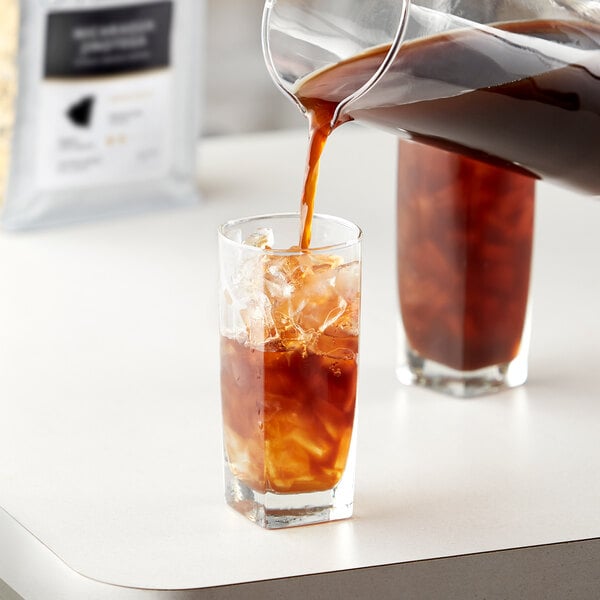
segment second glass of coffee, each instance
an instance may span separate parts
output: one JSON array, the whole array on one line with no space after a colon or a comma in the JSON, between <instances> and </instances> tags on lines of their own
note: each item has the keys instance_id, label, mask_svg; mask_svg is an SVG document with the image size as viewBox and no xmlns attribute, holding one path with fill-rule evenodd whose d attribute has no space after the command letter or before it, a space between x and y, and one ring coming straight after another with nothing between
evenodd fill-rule
<instances>
[{"instance_id":1,"label":"second glass of coffee","mask_svg":"<svg viewBox=\"0 0 600 600\"><path fill-rule=\"evenodd\" d=\"M473 396L520 385L527 377L529 287L534 218L535 180L521 174L429 146L403 140L399 144L398 173L397 240L398 286L402 326L397 372L402 383L417 384L460 397Z\"/></svg>"}]
</instances>

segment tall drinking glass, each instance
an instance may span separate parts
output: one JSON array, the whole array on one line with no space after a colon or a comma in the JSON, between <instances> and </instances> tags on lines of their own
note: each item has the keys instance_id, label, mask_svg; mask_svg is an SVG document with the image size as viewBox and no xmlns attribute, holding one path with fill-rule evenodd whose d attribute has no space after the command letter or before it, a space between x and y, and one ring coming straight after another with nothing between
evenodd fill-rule
<instances>
[{"instance_id":1,"label":"tall drinking glass","mask_svg":"<svg viewBox=\"0 0 600 600\"><path fill-rule=\"evenodd\" d=\"M399 144L397 195L397 247L398 287L402 327L400 331L397 374L402 383L415 384L465 398L524 384L527 376L529 326L529 285L534 225L535 181L529 177L433 147L403 140Z\"/></svg>"},{"instance_id":2,"label":"tall drinking glass","mask_svg":"<svg viewBox=\"0 0 600 600\"><path fill-rule=\"evenodd\" d=\"M297 247L301 215L288 213L255 217L228 222L219 228L220 280L221 385L225 462L226 502L262 528L279 528L351 517L353 507L354 479L354 434L358 355L361 267L361 230L350 222L330 216L314 215L311 250L301 250Z\"/></svg>"}]
</instances>

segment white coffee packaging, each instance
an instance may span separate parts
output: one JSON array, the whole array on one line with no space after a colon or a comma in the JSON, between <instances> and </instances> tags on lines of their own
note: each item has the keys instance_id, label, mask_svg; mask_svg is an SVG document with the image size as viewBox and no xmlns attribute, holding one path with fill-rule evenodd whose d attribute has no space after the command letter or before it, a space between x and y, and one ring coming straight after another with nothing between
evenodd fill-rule
<instances>
[{"instance_id":1,"label":"white coffee packaging","mask_svg":"<svg viewBox=\"0 0 600 600\"><path fill-rule=\"evenodd\" d=\"M0 0L0 53L0 197L3 201L0 217L3 228L11 229L42 227L164 207L189 204L197 201L195 170L199 104L200 40L202 33L202 0L126 0L39 0L33 1Z\"/></svg>"}]
</instances>

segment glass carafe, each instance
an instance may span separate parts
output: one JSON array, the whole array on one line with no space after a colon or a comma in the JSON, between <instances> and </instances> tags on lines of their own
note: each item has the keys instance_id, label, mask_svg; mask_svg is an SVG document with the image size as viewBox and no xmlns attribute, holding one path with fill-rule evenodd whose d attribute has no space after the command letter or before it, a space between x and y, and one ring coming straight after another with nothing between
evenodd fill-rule
<instances>
[{"instance_id":1,"label":"glass carafe","mask_svg":"<svg viewBox=\"0 0 600 600\"><path fill-rule=\"evenodd\" d=\"M600 1L591 0L271 0L266 4L263 22L263 39L267 64L278 85L304 109L333 105L332 126L351 119L393 131L400 135L539 178L552 180L594 196L600 193Z\"/></svg>"}]
</instances>

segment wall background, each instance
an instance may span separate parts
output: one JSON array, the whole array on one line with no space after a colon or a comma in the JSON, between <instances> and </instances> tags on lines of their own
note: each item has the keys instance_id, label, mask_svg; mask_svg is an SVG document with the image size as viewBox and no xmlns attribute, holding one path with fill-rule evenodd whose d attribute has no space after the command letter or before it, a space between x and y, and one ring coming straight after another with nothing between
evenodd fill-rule
<instances>
[{"instance_id":1,"label":"wall background","mask_svg":"<svg viewBox=\"0 0 600 600\"><path fill-rule=\"evenodd\" d=\"M301 128L306 127L304 118L296 107L277 90L268 73L263 61L260 36L261 20L264 0L206 0L206 19L203 71L204 81L202 127L203 136L221 135L286 128Z\"/></svg>"}]
</instances>

